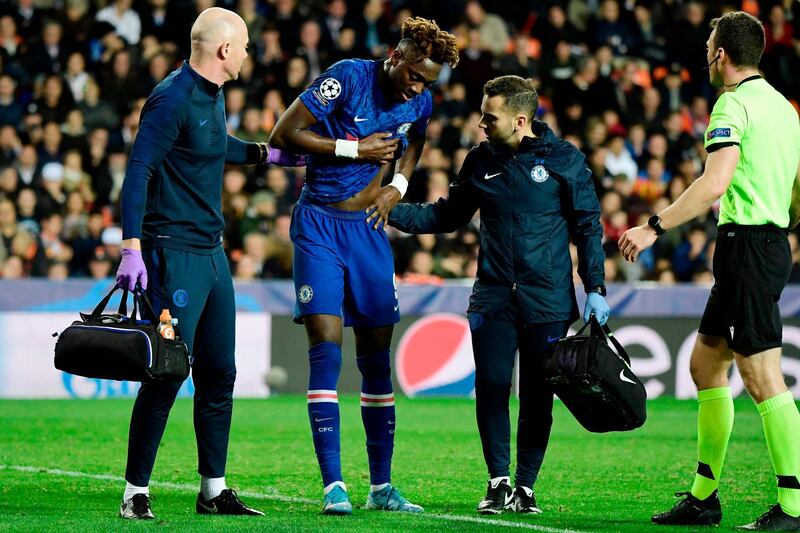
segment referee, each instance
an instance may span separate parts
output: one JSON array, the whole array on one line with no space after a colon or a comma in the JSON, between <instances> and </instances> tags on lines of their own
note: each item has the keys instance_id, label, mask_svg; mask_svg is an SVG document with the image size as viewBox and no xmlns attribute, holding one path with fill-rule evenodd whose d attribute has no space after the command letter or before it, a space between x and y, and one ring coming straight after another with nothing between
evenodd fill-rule
<instances>
[{"instance_id":1,"label":"referee","mask_svg":"<svg viewBox=\"0 0 800 533\"><path fill-rule=\"evenodd\" d=\"M785 384L781 368L782 327L778 301L790 274L792 260L786 233L800 220L800 126L797 113L789 102L758 74L758 65L765 46L765 32L759 20L744 12L732 12L711 22L712 31L707 42L707 57L711 84L725 90L715 104L704 140L708 156L704 173L672 205L649 219L648 224L626 231L618 242L623 255L629 262L654 243L658 236L704 213L721 196L719 229L713 267L715 279L691 357L691 373L698 390L698 465L692 488L668 511L652 516L653 523L670 525L717 525L722 518L718 487L733 422L734 409L727 374L734 360L760 415L778 487L778 504L743 529L759 531L800 531L800 415Z\"/></svg>"}]
</instances>

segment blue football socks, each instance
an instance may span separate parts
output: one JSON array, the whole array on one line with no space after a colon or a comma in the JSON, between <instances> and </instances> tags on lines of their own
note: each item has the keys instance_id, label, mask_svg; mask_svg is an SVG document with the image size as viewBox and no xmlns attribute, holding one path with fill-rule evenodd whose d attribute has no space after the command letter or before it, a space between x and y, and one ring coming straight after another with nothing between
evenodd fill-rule
<instances>
[{"instance_id":1,"label":"blue football socks","mask_svg":"<svg viewBox=\"0 0 800 533\"><path fill-rule=\"evenodd\" d=\"M373 486L391 482L391 463L393 451L395 427L395 404L391 377L389 349L376 353L357 357L357 363L362 376L361 408L362 418L365 430L371 482Z\"/></svg>"},{"instance_id":2,"label":"blue football socks","mask_svg":"<svg viewBox=\"0 0 800 533\"><path fill-rule=\"evenodd\" d=\"M340 418L337 393L336 389L342 363L341 347L335 343L325 342L309 348L310 373L307 400L308 412L314 445L322 476L323 486L326 487L335 482L342 481L340 454Z\"/></svg>"}]
</instances>

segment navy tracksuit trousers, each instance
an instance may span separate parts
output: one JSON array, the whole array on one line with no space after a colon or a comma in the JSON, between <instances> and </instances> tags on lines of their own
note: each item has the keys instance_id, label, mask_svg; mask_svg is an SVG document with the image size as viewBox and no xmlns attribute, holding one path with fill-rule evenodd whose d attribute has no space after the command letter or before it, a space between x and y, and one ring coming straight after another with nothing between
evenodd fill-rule
<instances>
[{"instance_id":1,"label":"navy tracksuit trousers","mask_svg":"<svg viewBox=\"0 0 800 533\"><path fill-rule=\"evenodd\" d=\"M538 475L548 443L552 422L553 391L542 381L541 372L543 358L550 343L566 335L570 322L560 322L525 325L517 297L512 297L498 310L488 316L475 313L469 315L476 370L476 406L478 427L490 478L510 475L510 435L509 402L515 356L519 349L519 386L520 406L517 437L517 459L515 485L532 488Z\"/></svg>"},{"instance_id":2,"label":"navy tracksuit trousers","mask_svg":"<svg viewBox=\"0 0 800 533\"><path fill-rule=\"evenodd\" d=\"M155 248L142 251L149 278L147 292L156 313L168 307L172 317L178 319L178 328L193 358L192 375L195 389L194 400L194 422L198 453L198 472L205 477L224 477L232 411L232 397L236 374L234 354L235 332L235 302L231 274L225 253L220 245L210 256L165 248ZM150 382L142 384L134 405L130 426L126 480L135 486L147 486L170 410L182 384L177 382Z\"/></svg>"}]
</instances>

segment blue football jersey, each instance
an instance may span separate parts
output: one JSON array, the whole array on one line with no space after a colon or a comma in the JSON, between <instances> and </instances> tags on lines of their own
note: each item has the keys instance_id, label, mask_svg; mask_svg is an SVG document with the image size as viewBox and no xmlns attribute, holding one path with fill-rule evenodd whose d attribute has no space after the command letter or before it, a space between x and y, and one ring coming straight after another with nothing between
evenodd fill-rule
<instances>
[{"instance_id":1,"label":"blue football jersey","mask_svg":"<svg viewBox=\"0 0 800 533\"><path fill-rule=\"evenodd\" d=\"M409 134L414 137L424 135L432 108L432 98L430 92L426 91L406 102L397 102L386 97L379 85L379 69L383 67L383 61L351 59L338 62L319 76L299 98L318 120L309 130L322 136L334 139L358 140L378 132L387 132L399 139L400 145L398 156L405 152L409 143ZM312 154L306 157L306 180L303 192L319 203L333 203L352 197L368 185L380 169L379 165L361 161L354 161L336 157Z\"/></svg>"}]
</instances>

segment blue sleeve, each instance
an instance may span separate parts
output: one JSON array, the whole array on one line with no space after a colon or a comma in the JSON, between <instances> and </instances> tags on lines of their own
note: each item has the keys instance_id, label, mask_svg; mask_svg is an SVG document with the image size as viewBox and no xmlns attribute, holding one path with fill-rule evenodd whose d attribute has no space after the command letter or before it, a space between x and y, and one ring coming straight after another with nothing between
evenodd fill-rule
<instances>
[{"instance_id":1,"label":"blue sleeve","mask_svg":"<svg viewBox=\"0 0 800 533\"><path fill-rule=\"evenodd\" d=\"M441 233L449 233L468 223L479 207L479 192L475 190L471 183L472 172L474 168L474 150L467 155L457 179L450 185L447 198L440 198L436 203L405 203L397 204L390 213L388 221L390 225L407 233L416 234Z\"/></svg>"},{"instance_id":2,"label":"blue sleeve","mask_svg":"<svg viewBox=\"0 0 800 533\"><path fill-rule=\"evenodd\" d=\"M424 100L422 112L420 116L413 124L411 130L411 136L415 138L421 137L425 137L426 133L426 129L432 113L432 95L427 89L423 94Z\"/></svg>"},{"instance_id":3,"label":"blue sleeve","mask_svg":"<svg viewBox=\"0 0 800 533\"><path fill-rule=\"evenodd\" d=\"M357 74L354 61L344 60L336 63L320 75L299 97L312 114L320 121L330 114L338 107L339 103L350 97Z\"/></svg>"},{"instance_id":4,"label":"blue sleeve","mask_svg":"<svg viewBox=\"0 0 800 533\"><path fill-rule=\"evenodd\" d=\"M587 289L605 284L604 262L605 256L602 246L603 227L600 223L600 206L591 177L591 170L587 167L585 155L575 150L566 177L567 193L566 204L572 210L569 215L572 239L577 248L578 256L578 273Z\"/></svg>"},{"instance_id":5,"label":"blue sleeve","mask_svg":"<svg viewBox=\"0 0 800 533\"><path fill-rule=\"evenodd\" d=\"M148 182L161 165L167 154L172 148L179 135L184 121L183 112L184 99L165 92L151 95L143 108L139 128L130 155L120 196L123 233L123 239L134 238L141 238L144 213L146 204Z\"/></svg>"},{"instance_id":6,"label":"blue sleeve","mask_svg":"<svg viewBox=\"0 0 800 533\"><path fill-rule=\"evenodd\" d=\"M245 165L254 165L261 162L261 150L258 143L244 141L228 134L227 140L226 163Z\"/></svg>"}]
</instances>

